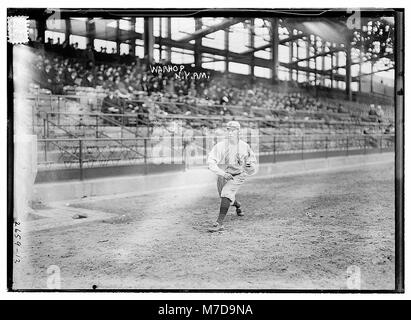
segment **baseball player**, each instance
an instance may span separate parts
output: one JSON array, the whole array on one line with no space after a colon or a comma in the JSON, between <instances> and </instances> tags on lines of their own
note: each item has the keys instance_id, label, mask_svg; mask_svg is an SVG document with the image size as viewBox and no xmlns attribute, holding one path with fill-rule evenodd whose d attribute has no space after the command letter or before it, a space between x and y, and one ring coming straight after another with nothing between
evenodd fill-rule
<instances>
[{"instance_id":1,"label":"baseball player","mask_svg":"<svg viewBox=\"0 0 411 320\"><path fill-rule=\"evenodd\" d=\"M208 161L209 169L215 173L218 177L217 182L217 186L218 192L221 198L220 212L217 220L209 230L211 232L221 231L224 230L223 222L230 206L235 206L238 217L244 215L241 209L241 205L235 198L236 194L248 175L252 175L256 173L257 167L257 160L255 155L248 144L240 139L240 124L236 121L229 121L226 126L226 135L224 140L218 143L213 147L208 156Z\"/></svg>"}]
</instances>

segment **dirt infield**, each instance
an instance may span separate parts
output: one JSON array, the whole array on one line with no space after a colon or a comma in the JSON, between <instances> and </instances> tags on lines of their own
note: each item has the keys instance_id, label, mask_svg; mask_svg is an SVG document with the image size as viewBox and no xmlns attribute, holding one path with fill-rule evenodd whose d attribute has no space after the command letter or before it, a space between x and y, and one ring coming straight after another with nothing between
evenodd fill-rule
<instances>
[{"instance_id":1,"label":"dirt infield","mask_svg":"<svg viewBox=\"0 0 411 320\"><path fill-rule=\"evenodd\" d=\"M61 289L90 289L94 286L101 289L337 289L347 289L347 268L354 265L361 269L361 289L394 289L394 164L380 164L358 169L349 169L338 172L308 174L281 178L248 180L240 191L238 199L243 205L245 216L240 219L232 208L226 220L226 232L210 234L207 229L217 216L219 201L215 187L195 188L129 198L120 198L72 205L88 209L99 210L119 214L117 218L27 234L25 260L16 268L15 288L46 288L48 266L55 265L61 269Z\"/></svg>"}]
</instances>

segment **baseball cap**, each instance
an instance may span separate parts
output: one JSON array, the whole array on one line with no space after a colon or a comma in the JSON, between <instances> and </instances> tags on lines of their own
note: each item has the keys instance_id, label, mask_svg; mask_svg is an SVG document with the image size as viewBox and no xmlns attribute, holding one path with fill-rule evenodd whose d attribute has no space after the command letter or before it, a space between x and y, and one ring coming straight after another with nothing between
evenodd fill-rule
<instances>
[{"instance_id":1,"label":"baseball cap","mask_svg":"<svg viewBox=\"0 0 411 320\"><path fill-rule=\"evenodd\" d=\"M237 121L229 121L226 125L227 128L234 128L239 130L240 128L240 123Z\"/></svg>"}]
</instances>

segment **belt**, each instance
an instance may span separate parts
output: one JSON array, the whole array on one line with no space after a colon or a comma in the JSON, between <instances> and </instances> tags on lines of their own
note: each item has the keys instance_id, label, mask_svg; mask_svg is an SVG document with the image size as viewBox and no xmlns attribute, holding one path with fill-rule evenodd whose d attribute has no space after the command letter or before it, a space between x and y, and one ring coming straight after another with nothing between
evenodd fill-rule
<instances>
[{"instance_id":1,"label":"belt","mask_svg":"<svg viewBox=\"0 0 411 320\"><path fill-rule=\"evenodd\" d=\"M239 175L243 173L244 172L239 172L241 173L232 174L230 173L233 177Z\"/></svg>"}]
</instances>

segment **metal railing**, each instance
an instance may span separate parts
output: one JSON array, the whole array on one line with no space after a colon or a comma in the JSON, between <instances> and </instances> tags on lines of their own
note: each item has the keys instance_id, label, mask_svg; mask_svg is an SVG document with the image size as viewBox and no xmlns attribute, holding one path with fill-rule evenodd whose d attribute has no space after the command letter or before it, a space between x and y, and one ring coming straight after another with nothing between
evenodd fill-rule
<instances>
[{"instance_id":1,"label":"metal railing","mask_svg":"<svg viewBox=\"0 0 411 320\"><path fill-rule=\"evenodd\" d=\"M148 125L149 122L140 114L126 115L119 114L117 115L113 114L93 113L54 113L48 112L43 114L43 133L42 138L49 138L53 137L53 133L50 129L50 125L56 129L63 131L63 133L68 132L72 133L72 135L84 136L87 131L91 131L92 135L96 138L104 135L103 128L112 127L116 127L120 128L121 136L122 138L124 132L132 133L133 135L138 136L138 126L143 125Z\"/></svg>"},{"instance_id":2,"label":"metal railing","mask_svg":"<svg viewBox=\"0 0 411 320\"><path fill-rule=\"evenodd\" d=\"M89 168L128 165L173 164L182 164L186 167L196 165L204 165L209 151L219 138L215 136L194 136L189 139L174 134L165 137L125 138L114 141L110 138L42 139L38 139L38 160L39 170L74 169L80 170L80 177L83 177L83 170ZM306 159L316 157L325 157L393 151L395 142L394 135L364 135L360 136L302 136L298 137L282 136L273 136L268 139L259 140L254 150L259 157L261 162L275 162L290 159ZM254 139L250 135L247 139Z\"/></svg>"},{"instance_id":3,"label":"metal railing","mask_svg":"<svg viewBox=\"0 0 411 320\"><path fill-rule=\"evenodd\" d=\"M114 114L95 113L44 112L38 115L37 122L37 130L32 130L38 132L42 138L58 138L56 130L66 137L87 136L96 138L109 136L106 132L114 128L119 128L120 137L136 137L143 136L148 137L150 131L146 128L151 128L159 124L166 124L172 121L180 120L194 128L207 127L211 128L221 126L223 122L233 119L240 121L243 126L256 128L267 129L278 127L285 129L291 129L297 126L303 126L306 128L325 125L329 128L341 127L345 128L345 133L353 133L362 128L384 128L385 124L381 123L371 123L340 121L307 120L297 119L288 120L274 119L266 119L262 117L256 117L252 118L241 116L220 116L190 115L158 115L154 116L146 113ZM264 129L260 132L264 134ZM322 130L328 134L327 130ZM273 135L270 131L269 135Z\"/></svg>"}]
</instances>

